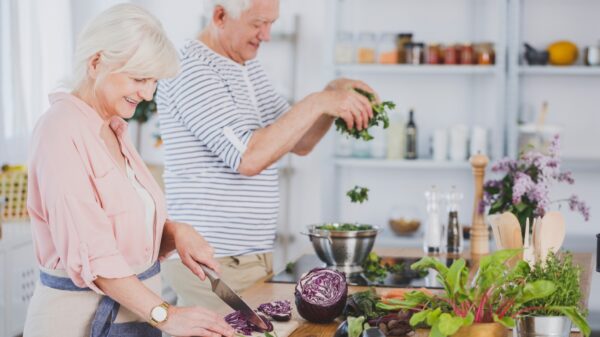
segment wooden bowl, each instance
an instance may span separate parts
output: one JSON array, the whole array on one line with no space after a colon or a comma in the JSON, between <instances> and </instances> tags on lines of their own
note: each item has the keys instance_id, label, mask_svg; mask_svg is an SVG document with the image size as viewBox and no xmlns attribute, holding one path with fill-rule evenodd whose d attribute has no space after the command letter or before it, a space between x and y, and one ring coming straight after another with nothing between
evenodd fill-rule
<instances>
[{"instance_id":1,"label":"wooden bowl","mask_svg":"<svg viewBox=\"0 0 600 337\"><path fill-rule=\"evenodd\" d=\"M390 227L396 235L410 235L416 232L419 228L421 224L420 220L412 219L399 218L397 219L389 219L389 225Z\"/></svg>"}]
</instances>

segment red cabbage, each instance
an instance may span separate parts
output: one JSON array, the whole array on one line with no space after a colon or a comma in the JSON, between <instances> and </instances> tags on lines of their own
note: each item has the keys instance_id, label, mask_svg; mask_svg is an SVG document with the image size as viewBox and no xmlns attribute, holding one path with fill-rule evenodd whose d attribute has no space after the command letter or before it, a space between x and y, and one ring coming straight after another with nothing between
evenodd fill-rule
<instances>
[{"instance_id":1,"label":"red cabbage","mask_svg":"<svg viewBox=\"0 0 600 337\"><path fill-rule=\"evenodd\" d=\"M292 313L291 305L290 301L286 300L280 301L275 301L268 303L261 304L258 308L258 311L262 312L276 321L290 321Z\"/></svg>"},{"instance_id":2,"label":"red cabbage","mask_svg":"<svg viewBox=\"0 0 600 337\"><path fill-rule=\"evenodd\" d=\"M311 322L318 323L327 323L332 321L341 314L344 309L348 290L345 275L338 271L325 268L315 268L302 277L297 284L295 290L295 300L297 309L300 315L305 319Z\"/></svg>"},{"instance_id":3,"label":"red cabbage","mask_svg":"<svg viewBox=\"0 0 600 337\"><path fill-rule=\"evenodd\" d=\"M234 330L246 336L251 336L252 332L260 332L260 333L273 331L273 326L271 322L263 316L259 314L260 318L268 325L268 329L264 330L257 326L253 324L239 311L234 311L223 318Z\"/></svg>"}]
</instances>

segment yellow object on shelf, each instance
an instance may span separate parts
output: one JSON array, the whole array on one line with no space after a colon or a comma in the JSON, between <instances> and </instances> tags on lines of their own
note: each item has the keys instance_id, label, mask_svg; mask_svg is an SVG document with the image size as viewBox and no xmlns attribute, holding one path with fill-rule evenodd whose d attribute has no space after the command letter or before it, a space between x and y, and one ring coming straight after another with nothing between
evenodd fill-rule
<instances>
[{"instance_id":1,"label":"yellow object on shelf","mask_svg":"<svg viewBox=\"0 0 600 337\"><path fill-rule=\"evenodd\" d=\"M577 46L573 43L569 41L558 41L553 43L548 47L549 59L550 64L555 65L561 66L565 66L574 64L577 60L578 56L578 50Z\"/></svg>"},{"instance_id":2,"label":"yellow object on shelf","mask_svg":"<svg viewBox=\"0 0 600 337\"><path fill-rule=\"evenodd\" d=\"M24 220L28 219L27 204L27 171L25 166L5 166L2 167L2 171L0 174L0 197L6 198L7 202L1 215L3 220Z\"/></svg>"}]
</instances>

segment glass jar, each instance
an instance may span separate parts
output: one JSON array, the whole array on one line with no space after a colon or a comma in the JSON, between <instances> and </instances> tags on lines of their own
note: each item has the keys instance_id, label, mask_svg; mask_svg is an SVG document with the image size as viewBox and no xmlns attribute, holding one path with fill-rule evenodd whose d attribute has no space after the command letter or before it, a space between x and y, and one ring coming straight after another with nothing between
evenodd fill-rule
<instances>
[{"instance_id":1,"label":"glass jar","mask_svg":"<svg viewBox=\"0 0 600 337\"><path fill-rule=\"evenodd\" d=\"M375 34L371 33L364 32L359 35L357 51L357 61L362 64L375 63L376 59L376 41Z\"/></svg>"},{"instance_id":2,"label":"glass jar","mask_svg":"<svg viewBox=\"0 0 600 337\"><path fill-rule=\"evenodd\" d=\"M413 43L409 43L405 44L405 60L407 64L419 65L424 63L424 47L425 47L424 43L419 43L415 42Z\"/></svg>"},{"instance_id":3,"label":"glass jar","mask_svg":"<svg viewBox=\"0 0 600 337\"><path fill-rule=\"evenodd\" d=\"M441 64L442 62L442 54L440 45L435 43L433 44L428 45L426 54L427 56L427 64Z\"/></svg>"},{"instance_id":4,"label":"glass jar","mask_svg":"<svg viewBox=\"0 0 600 337\"><path fill-rule=\"evenodd\" d=\"M346 64L354 62L354 38L352 32L339 32L337 38L335 49L335 62L338 64Z\"/></svg>"},{"instance_id":5,"label":"glass jar","mask_svg":"<svg viewBox=\"0 0 600 337\"><path fill-rule=\"evenodd\" d=\"M464 43L460 48L460 64L465 65L471 65L475 63L475 55L473 47L473 45L469 43Z\"/></svg>"},{"instance_id":6,"label":"glass jar","mask_svg":"<svg viewBox=\"0 0 600 337\"><path fill-rule=\"evenodd\" d=\"M491 65L495 64L495 54L494 47L493 43L481 43L477 45L477 64L482 65Z\"/></svg>"},{"instance_id":7,"label":"glass jar","mask_svg":"<svg viewBox=\"0 0 600 337\"><path fill-rule=\"evenodd\" d=\"M400 33L399 35L398 33L396 40L398 55L398 63L402 64L406 63L405 56L405 45L408 43L412 43L412 38L413 34L411 33Z\"/></svg>"},{"instance_id":8,"label":"glass jar","mask_svg":"<svg viewBox=\"0 0 600 337\"><path fill-rule=\"evenodd\" d=\"M378 49L378 53L379 63L384 64L398 64L398 51L396 42L396 38L395 34L387 33L381 35L379 42Z\"/></svg>"},{"instance_id":9,"label":"glass jar","mask_svg":"<svg viewBox=\"0 0 600 337\"><path fill-rule=\"evenodd\" d=\"M457 50L456 46L451 44L452 45L447 45L443 47L444 64L449 65L454 65L458 63L458 59Z\"/></svg>"}]
</instances>

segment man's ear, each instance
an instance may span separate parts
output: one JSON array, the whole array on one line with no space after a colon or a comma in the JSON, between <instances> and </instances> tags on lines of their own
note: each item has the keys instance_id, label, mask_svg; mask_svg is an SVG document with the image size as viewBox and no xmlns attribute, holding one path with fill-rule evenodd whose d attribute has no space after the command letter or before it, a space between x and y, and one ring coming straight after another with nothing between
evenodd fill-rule
<instances>
[{"instance_id":1,"label":"man's ear","mask_svg":"<svg viewBox=\"0 0 600 337\"><path fill-rule=\"evenodd\" d=\"M100 72L100 61L101 55L100 53L96 53L95 55L88 60L88 64L87 71L88 75L93 79L97 79L98 76Z\"/></svg>"},{"instance_id":2,"label":"man's ear","mask_svg":"<svg viewBox=\"0 0 600 337\"><path fill-rule=\"evenodd\" d=\"M214 8L213 15L213 22L217 28L223 28L225 21L227 18L227 14L225 10L222 6L218 5Z\"/></svg>"}]
</instances>

